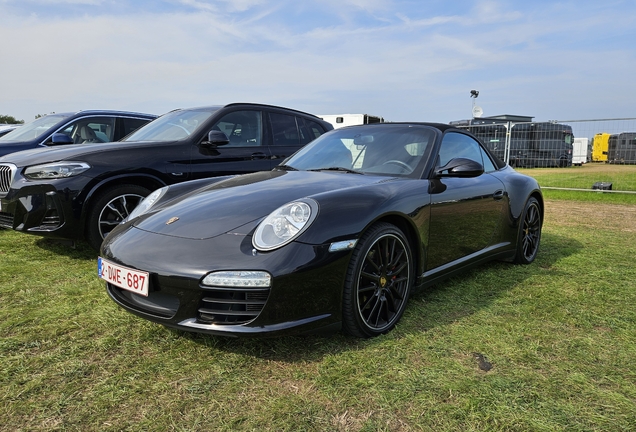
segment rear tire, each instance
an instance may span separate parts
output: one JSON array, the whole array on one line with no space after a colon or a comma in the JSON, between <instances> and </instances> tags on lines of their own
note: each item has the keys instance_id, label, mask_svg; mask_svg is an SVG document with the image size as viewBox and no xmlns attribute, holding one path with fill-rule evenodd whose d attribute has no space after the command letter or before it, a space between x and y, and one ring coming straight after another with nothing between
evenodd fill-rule
<instances>
[{"instance_id":1,"label":"rear tire","mask_svg":"<svg viewBox=\"0 0 636 432\"><path fill-rule=\"evenodd\" d=\"M395 326L403 314L414 280L414 268L411 248L403 232L393 225L386 223L377 223L370 228L359 240L353 252L347 273L343 296L343 331L353 336L365 338L377 336L388 332Z\"/></svg>"},{"instance_id":2,"label":"rear tire","mask_svg":"<svg viewBox=\"0 0 636 432\"><path fill-rule=\"evenodd\" d=\"M541 210L538 202L536 198L530 197L526 203L522 217L520 221L517 242L517 249L515 259L515 263L522 264L529 264L533 262L538 252L540 242L542 223Z\"/></svg>"},{"instance_id":3,"label":"rear tire","mask_svg":"<svg viewBox=\"0 0 636 432\"><path fill-rule=\"evenodd\" d=\"M102 242L106 235L127 217L130 213L151 191L143 187L130 184L126 184L112 187L107 189L97 196L89 212L87 223L87 239L89 243L94 249L99 250Z\"/></svg>"}]
</instances>

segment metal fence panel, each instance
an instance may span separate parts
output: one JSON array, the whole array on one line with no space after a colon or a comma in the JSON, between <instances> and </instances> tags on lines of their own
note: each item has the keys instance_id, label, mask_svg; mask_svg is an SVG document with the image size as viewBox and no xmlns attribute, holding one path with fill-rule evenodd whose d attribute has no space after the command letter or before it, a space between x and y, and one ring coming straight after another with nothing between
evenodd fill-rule
<instances>
[{"instance_id":1,"label":"metal fence panel","mask_svg":"<svg viewBox=\"0 0 636 432\"><path fill-rule=\"evenodd\" d=\"M613 191L636 192L636 118L620 118L616 119L564 120L525 123L513 122L496 122L485 124L459 125L458 127L471 131L498 157L511 165L537 178L544 188L556 188L590 190L598 183L609 183ZM537 168L551 168L545 172Z\"/></svg>"}]
</instances>

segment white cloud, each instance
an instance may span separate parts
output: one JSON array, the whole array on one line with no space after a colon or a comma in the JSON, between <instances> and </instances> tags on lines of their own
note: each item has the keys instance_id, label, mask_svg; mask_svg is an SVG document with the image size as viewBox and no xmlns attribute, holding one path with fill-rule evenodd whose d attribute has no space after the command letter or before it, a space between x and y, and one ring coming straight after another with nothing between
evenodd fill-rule
<instances>
[{"instance_id":1,"label":"white cloud","mask_svg":"<svg viewBox=\"0 0 636 432\"><path fill-rule=\"evenodd\" d=\"M195 0L179 0L179 3L186 6L206 11L214 12L218 11L218 9L215 5L210 2L201 1Z\"/></svg>"},{"instance_id":2,"label":"white cloud","mask_svg":"<svg viewBox=\"0 0 636 432\"><path fill-rule=\"evenodd\" d=\"M579 41L588 36L574 32L581 23L619 26L618 30L631 31L634 19L623 14L613 17L610 10L563 20L560 15L537 9L530 13L508 9L509 3L483 2L461 14L407 12L403 2L341 0L337 18L319 22L307 20L308 8L335 4L335 0L309 3L276 3L255 0L206 2L202 0L178 0L189 6L178 13L146 12L129 15L87 14L61 18L14 15L0 6L6 25L0 26L0 40L14 40L15 48L2 66L2 79L12 85L3 87L0 112L29 120L38 113L91 108L131 109L159 113L175 108L243 100L280 104L315 112L366 111L394 120L426 120L447 121L466 116L470 111L469 89L480 89L480 102L488 114L508 112L558 118L593 111L594 107L574 97L579 87L587 86L604 100L614 98L624 107L631 106L624 96L634 89L630 72L636 68L633 48L602 45L592 47ZM599 54L621 68L604 68L602 75L593 67Z\"/></svg>"},{"instance_id":3,"label":"white cloud","mask_svg":"<svg viewBox=\"0 0 636 432\"><path fill-rule=\"evenodd\" d=\"M219 0L225 4L228 12L241 12L249 10L257 6L267 3L265 0Z\"/></svg>"},{"instance_id":4,"label":"white cloud","mask_svg":"<svg viewBox=\"0 0 636 432\"><path fill-rule=\"evenodd\" d=\"M48 6L73 5L98 5L103 4L106 0L21 0L21 3L26 4L31 4ZM4 3L10 3L15 2L15 0L4 0Z\"/></svg>"}]
</instances>

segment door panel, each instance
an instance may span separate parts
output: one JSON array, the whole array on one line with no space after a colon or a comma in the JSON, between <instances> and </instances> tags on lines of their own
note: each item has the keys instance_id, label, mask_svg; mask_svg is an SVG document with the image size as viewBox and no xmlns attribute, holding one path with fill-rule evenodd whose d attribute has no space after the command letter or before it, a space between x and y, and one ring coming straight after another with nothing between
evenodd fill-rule
<instances>
[{"instance_id":1,"label":"door panel","mask_svg":"<svg viewBox=\"0 0 636 432\"><path fill-rule=\"evenodd\" d=\"M429 231L429 244L427 270L433 269L477 252L493 244L498 229L503 218L504 207L507 197L503 183L490 174L484 173L476 177L467 178L455 177L441 177L431 179L431 211ZM490 160L483 161L484 152L479 143L471 136L452 131L444 134L435 164L438 168L444 166L453 158L463 158L470 159L491 170L493 165Z\"/></svg>"},{"instance_id":2,"label":"door panel","mask_svg":"<svg viewBox=\"0 0 636 432\"><path fill-rule=\"evenodd\" d=\"M439 180L434 180L437 193L431 194L431 210L429 234L429 249L427 271L481 250L492 244L503 215L505 197L503 185L498 179L488 174L483 174L476 178L446 178Z\"/></svg>"}]
</instances>

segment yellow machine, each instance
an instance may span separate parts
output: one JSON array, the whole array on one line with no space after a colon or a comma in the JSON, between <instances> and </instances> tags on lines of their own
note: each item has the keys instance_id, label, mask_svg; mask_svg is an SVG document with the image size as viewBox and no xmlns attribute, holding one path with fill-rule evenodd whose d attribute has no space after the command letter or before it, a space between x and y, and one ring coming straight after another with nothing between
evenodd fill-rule
<instances>
[{"instance_id":1,"label":"yellow machine","mask_svg":"<svg viewBox=\"0 0 636 432\"><path fill-rule=\"evenodd\" d=\"M597 133L593 138L592 161L595 162L607 162L608 158L608 153L610 133Z\"/></svg>"}]
</instances>

